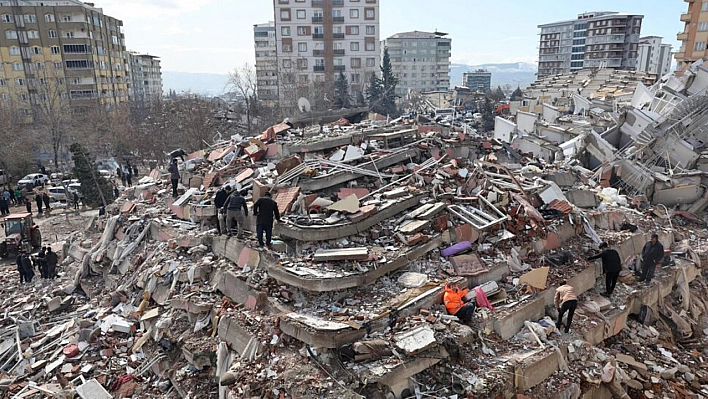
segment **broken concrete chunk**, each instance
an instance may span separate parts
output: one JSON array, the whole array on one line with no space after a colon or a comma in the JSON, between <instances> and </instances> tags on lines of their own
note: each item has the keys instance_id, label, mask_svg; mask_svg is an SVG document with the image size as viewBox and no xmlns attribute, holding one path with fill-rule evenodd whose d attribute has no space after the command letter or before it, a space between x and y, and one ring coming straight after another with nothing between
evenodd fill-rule
<instances>
[{"instance_id":1,"label":"broken concrete chunk","mask_svg":"<svg viewBox=\"0 0 708 399\"><path fill-rule=\"evenodd\" d=\"M113 399L112 395L95 379L91 379L76 388L76 393L83 399Z\"/></svg>"},{"instance_id":2,"label":"broken concrete chunk","mask_svg":"<svg viewBox=\"0 0 708 399\"><path fill-rule=\"evenodd\" d=\"M435 345L436 341L433 329L428 326L422 326L399 333L394 336L393 340L396 347L406 352L406 354L411 355L421 352Z\"/></svg>"}]
</instances>

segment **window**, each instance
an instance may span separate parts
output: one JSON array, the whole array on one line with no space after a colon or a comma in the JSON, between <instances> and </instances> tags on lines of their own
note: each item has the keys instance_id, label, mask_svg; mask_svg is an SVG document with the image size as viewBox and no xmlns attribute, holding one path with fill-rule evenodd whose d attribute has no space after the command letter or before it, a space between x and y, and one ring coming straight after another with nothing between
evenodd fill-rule
<instances>
[{"instance_id":1,"label":"window","mask_svg":"<svg viewBox=\"0 0 708 399\"><path fill-rule=\"evenodd\" d=\"M29 23L36 23L36 15L32 14L26 14L23 16L24 22Z\"/></svg>"},{"instance_id":2,"label":"window","mask_svg":"<svg viewBox=\"0 0 708 399\"><path fill-rule=\"evenodd\" d=\"M308 64L308 60L306 58L302 58L297 60L297 65L299 69L307 69Z\"/></svg>"},{"instance_id":3,"label":"window","mask_svg":"<svg viewBox=\"0 0 708 399\"><path fill-rule=\"evenodd\" d=\"M365 19L368 20L374 20L375 18L375 9L373 8L365 8Z\"/></svg>"},{"instance_id":4,"label":"window","mask_svg":"<svg viewBox=\"0 0 708 399\"><path fill-rule=\"evenodd\" d=\"M358 19L359 17L359 9L350 9L350 18L353 19Z\"/></svg>"},{"instance_id":5,"label":"window","mask_svg":"<svg viewBox=\"0 0 708 399\"><path fill-rule=\"evenodd\" d=\"M353 51L359 51L359 42L350 42L350 50Z\"/></svg>"},{"instance_id":6,"label":"window","mask_svg":"<svg viewBox=\"0 0 708 399\"><path fill-rule=\"evenodd\" d=\"M45 14L44 19L45 17L45 22L55 22L55 19L54 14Z\"/></svg>"},{"instance_id":7,"label":"window","mask_svg":"<svg viewBox=\"0 0 708 399\"><path fill-rule=\"evenodd\" d=\"M72 16L70 15L63 15L61 19L62 19L63 22L72 22Z\"/></svg>"},{"instance_id":8,"label":"window","mask_svg":"<svg viewBox=\"0 0 708 399\"><path fill-rule=\"evenodd\" d=\"M706 42L696 42L694 48L695 51L702 51L706 50Z\"/></svg>"},{"instance_id":9,"label":"window","mask_svg":"<svg viewBox=\"0 0 708 399\"><path fill-rule=\"evenodd\" d=\"M571 62L571 68L582 68L583 66L583 62L581 61L577 62Z\"/></svg>"},{"instance_id":10,"label":"window","mask_svg":"<svg viewBox=\"0 0 708 399\"><path fill-rule=\"evenodd\" d=\"M0 87L4 87L7 86L7 82L6 79L4 79L0 78Z\"/></svg>"},{"instance_id":11,"label":"window","mask_svg":"<svg viewBox=\"0 0 708 399\"><path fill-rule=\"evenodd\" d=\"M354 83L360 83L360 74L352 74L351 77L351 82Z\"/></svg>"},{"instance_id":12,"label":"window","mask_svg":"<svg viewBox=\"0 0 708 399\"><path fill-rule=\"evenodd\" d=\"M584 52L585 50L586 49L582 46L578 46L580 47L572 47L572 51L573 53Z\"/></svg>"},{"instance_id":13,"label":"window","mask_svg":"<svg viewBox=\"0 0 708 399\"><path fill-rule=\"evenodd\" d=\"M288 69L292 67L292 63L291 60L287 59L284 59L282 63L283 67L284 68Z\"/></svg>"},{"instance_id":14,"label":"window","mask_svg":"<svg viewBox=\"0 0 708 399\"><path fill-rule=\"evenodd\" d=\"M307 43L298 43L298 51L301 52L307 52Z\"/></svg>"},{"instance_id":15,"label":"window","mask_svg":"<svg viewBox=\"0 0 708 399\"><path fill-rule=\"evenodd\" d=\"M698 31L708 31L708 22L699 22L698 25ZM708 3L704 3L704 4L708 4Z\"/></svg>"},{"instance_id":16,"label":"window","mask_svg":"<svg viewBox=\"0 0 708 399\"><path fill-rule=\"evenodd\" d=\"M56 30L48 30L47 33L48 37L51 38L56 38L58 37L57 32Z\"/></svg>"},{"instance_id":17,"label":"window","mask_svg":"<svg viewBox=\"0 0 708 399\"><path fill-rule=\"evenodd\" d=\"M54 69L58 70L62 69L62 63L60 62L54 62Z\"/></svg>"},{"instance_id":18,"label":"window","mask_svg":"<svg viewBox=\"0 0 708 399\"><path fill-rule=\"evenodd\" d=\"M1 17L1 21L4 23L12 23L13 21L12 15L7 14L3 14Z\"/></svg>"},{"instance_id":19,"label":"window","mask_svg":"<svg viewBox=\"0 0 708 399\"><path fill-rule=\"evenodd\" d=\"M359 58L351 58L351 67L352 69L356 68L360 68L361 66L361 59Z\"/></svg>"},{"instance_id":20,"label":"window","mask_svg":"<svg viewBox=\"0 0 708 399\"><path fill-rule=\"evenodd\" d=\"M306 10L297 10L296 13L296 18L299 19L306 19Z\"/></svg>"},{"instance_id":21,"label":"window","mask_svg":"<svg viewBox=\"0 0 708 399\"><path fill-rule=\"evenodd\" d=\"M373 42L366 42L365 45L365 50L368 51L374 51L375 49L375 43Z\"/></svg>"},{"instance_id":22,"label":"window","mask_svg":"<svg viewBox=\"0 0 708 399\"><path fill-rule=\"evenodd\" d=\"M285 26L281 27L281 35L284 36L290 36L291 34L291 28L288 26Z\"/></svg>"},{"instance_id":23,"label":"window","mask_svg":"<svg viewBox=\"0 0 708 399\"><path fill-rule=\"evenodd\" d=\"M582 60L583 58L583 54L572 54L571 56L571 60Z\"/></svg>"},{"instance_id":24,"label":"window","mask_svg":"<svg viewBox=\"0 0 708 399\"><path fill-rule=\"evenodd\" d=\"M704 3L706 2L702 3L702 6L701 11L703 12L708 11L708 3Z\"/></svg>"},{"instance_id":25,"label":"window","mask_svg":"<svg viewBox=\"0 0 708 399\"><path fill-rule=\"evenodd\" d=\"M72 31L67 31L69 32L65 32L65 37L68 38L74 38L74 32Z\"/></svg>"},{"instance_id":26,"label":"window","mask_svg":"<svg viewBox=\"0 0 708 399\"><path fill-rule=\"evenodd\" d=\"M43 54L42 53L41 48L36 46L33 46L31 50L32 54L37 55Z\"/></svg>"},{"instance_id":27,"label":"window","mask_svg":"<svg viewBox=\"0 0 708 399\"><path fill-rule=\"evenodd\" d=\"M114 35L112 37L111 35L112 41L112 43L115 45L119 44L118 37Z\"/></svg>"},{"instance_id":28,"label":"window","mask_svg":"<svg viewBox=\"0 0 708 399\"><path fill-rule=\"evenodd\" d=\"M366 66L369 67L375 67L375 58L367 58L366 61Z\"/></svg>"},{"instance_id":29,"label":"window","mask_svg":"<svg viewBox=\"0 0 708 399\"><path fill-rule=\"evenodd\" d=\"M347 34L352 35L359 35L359 26L346 26Z\"/></svg>"},{"instance_id":30,"label":"window","mask_svg":"<svg viewBox=\"0 0 708 399\"><path fill-rule=\"evenodd\" d=\"M17 39L18 37L17 32L13 30L6 30L5 33L6 39Z\"/></svg>"},{"instance_id":31,"label":"window","mask_svg":"<svg viewBox=\"0 0 708 399\"><path fill-rule=\"evenodd\" d=\"M88 69L88 68L93 66L93 62L92 62L88 60L68 60L66 61L65 61L67 70L68 69Z\"/></svg>"},{"instance_id":32,"label":"window","mask_svg":"<svg viewBox=\"0 0 708 399\"><path fill-rule=\"evenodd\" d=\"M291 16L290 9L282 9L280 12L280 17L282 21L289 21L291 20Z\"/></svg>"},{"instance_id":33,"label":"window","mask_svg":"<svg viewBox=\"0 0 708 399\"><path fill-rule=\"evenodd\" d=\"M85 54L90 52L89 46L85 44L80 44L82 45L64 45L63 47L64 53Z\"/></svg>"},{"instance_id":34,"label":"window","mask_svg":"<svg viewBox=\"0 0 708 399\"><path fill-rule=\"evenodd\" d=\"M585 43L585 39L574 39L572 42L573 47L574 46L579 45L584 45Z\"/></svg>"},{"instance_id":35,"label":"window","mask_svg":"<svg viewBox=\"0 0 708 399\"><path fill-rule=\"evenodd\" d=\"M16 62L12 64L12 69L15 71L21 71L23 70L23 66L22 63L18 63Z\"/></svg>"},{"instance_id":36,"label":"window","mask_svg":"<svg viewBox=\"0 0 708 399\"><path fill-rule=\"evenodd\" d=\"M302 26L298 26L297 29L297 35L300 36L305 36L309 34L309 27Z\"/></svg>"},{"instance_id":37,"label":"window","mask_svg":"<svg viewBox=\"0 0 708 399\"><path fill-rule=\"evenodd\" d=\"M16 56L20 55L20 48L15 46L13 46L9 48L9 52L11 56Z\"/></svg>"},{"instance_id":38,"label":"window","mask_svg":"<svg viewBox=\"0 0 708 399\"><path fill-rule=\"evenodd\" d=\"M29 39L39 39L39 32L35 30L30 30L26 32L28 33L27 34Z\"/></svg>"},{"instance_id":39,"label":"window","mask_svg":"<svg viewBox=\"0 0 708 399\"><path fill-rule=\"evenodd\" d=\"M97 54L99 55L103 55L105 54L104 49L101 45L97 45Z\"/></svg>"},{"instance_id":40,"label":"window","mask_svg":"<svg viewBox=\"0 0 708 399\"><path fill-rule=\"evenodd\" d=\"M39 62L35 63L35 65L36 71L41 71L45 69L45 65L43 63ZM41 78L40 81L44 80L45 79Z\"/></svg>"},{"instance_id":41,"label":"window","mask_svg":"<svg viewBox=\"0 0 708 399\"><path fill-rule=\"evenodd\" d=\"M375 35L375 26L369 25L367 25L366 28L366 35ZM428 43L423 43L426 44Z\"/></svg>"},{"instance_id":42,"label":"window","mask_svg":"<svg viewBox=\"0 0 708 399\"><path fill-rule=\"evenodd\" d=\"M25 86L25 79L21 78L16 78L15 80L15 84L18 86Z\"/></svg>"}]
</instances>

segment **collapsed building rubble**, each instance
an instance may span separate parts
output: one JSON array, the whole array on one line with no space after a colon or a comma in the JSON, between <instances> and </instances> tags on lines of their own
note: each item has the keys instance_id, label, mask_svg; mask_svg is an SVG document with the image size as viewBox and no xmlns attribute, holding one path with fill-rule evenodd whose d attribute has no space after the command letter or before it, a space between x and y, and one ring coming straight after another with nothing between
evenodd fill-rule
<instances>
[{"instance_id":1,"label":"collapsed building rubble","mask_svg":"<svg viewBox=\"0 0 708 399\"><path fill-rule=\"evenodd\" d=\"M20 397L302 398L473 397L604 397L672 392L675 396L708 394L708 373L700 367L705 342L706 284L700 269L706 261L708 233L695 202L664 203L660 191L696 183L671 156L657 155L659 132L642 144L593 150L615 133L617 142L629 143L619 127L580 133L573 145L556 144L565 158L541 156L511 143L399 120L386 122L375 119L355 124L343 119L325 126L296 128L283 122L254 137L236 137L188 155L181 165L180 197L170 198L166 171L154 170L126 191L107 213L65 239L60 283L37 281L26 291L5 286L0 385L2 392ZM213 193L224 184L246 192L249 204L271 191L283 218L274 228L273 248L260 248L250 232L244 239L217 234ZM653 231L667 249L667 260L650 286L638 284L630 268ZM625 266L613 298L601 297L601 265L585 261L604 240L618 250ZM489 304L478 308L468 326L446 312L441 299L447 283L469 288ZM553 291L563 280L574 286L581 299L570 335L554 329ZM642 189L623 170L625 163L650 172L651 182ZM664 98L664 80L643 95ZM245 231L255 232L254 219L246 218ZM602 111L601 124L617 120ZM684 109L678 104L664 116Z\"/></svg>"}]
</instances>

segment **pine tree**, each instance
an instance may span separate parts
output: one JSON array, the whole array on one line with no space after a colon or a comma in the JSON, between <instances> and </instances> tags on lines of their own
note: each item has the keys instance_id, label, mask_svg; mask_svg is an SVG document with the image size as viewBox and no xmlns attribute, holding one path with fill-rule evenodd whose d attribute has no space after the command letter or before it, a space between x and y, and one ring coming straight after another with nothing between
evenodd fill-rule
<instances>
[{"instance_id":1,"label":"pine tree","mask_svg":"<svg viewBox=\"0 0 708 399\"><path fill-rule=\"evenodd\" d=\"M511 101L518 101L523 99L523 93L519 86L517 87L511 95L510 97Z\"/></svg>"},{"instance_id":2,"label":"pine tree","mask_svg":"<svg viewBox=\"0 0 708 399\"><path fill-rule=\"evenodd\" d=\"M500 86L498 86L494 94L494 98L496 102L501 101L505 99L506 97L505 93L504 92Z\"/></svg>"},{"instance_id":3,"label":"pine tree","mask_svg":"<svg viewBox=\"0 0 708 399\"><path fill-rule=\"evenodd\" d=\"M387 47L384 51L381 68L382 77L381 81L383 93L381 98L382 104L383 115L387 115L393 117L398 117L398 110L395 103L396 95L396 88L398 81L393 72Z\"/></svg>"},{"instance_id":4,"label":"pine tree","mask_svg":"<svg viewBox=\"0 0 708 399\"><path fill-rule=\"evenodd\" d=\"M495 117L493 113L493 106L491 101L489 97L486 97L479 112L482 114L482 130L486 132L489 131L494 131Z\"/></svg>"},{"instance_id":5,"label":"pine tree","mask_svg":"<svg viewBox=\"0 0 708 399\"><path fill-rule=\"evenodd\" d=\"M369 83L366 92L366 98L371 112L381 113L381 105L382 87L381 80L377 77L375 73L371 73Z\"/></svg>"},{"instance_id":6,"label":"pine tree","mask_svg":"<svg viewBox=\"0 0 708 399\"><path fill-rule=\"evenodd\" d=\"M351 108L351 99L349 93L349 86L348 81L345 75L340 71L340 72L335 82L335 93L334 106L336 109L347 108Z\"/></svg>"},{"instance_id":7,"label":"pine tree","mask_svg":"<svg viewBox=\"0 0 708 399\"><path fill-rule=\"evenodd\" d=\"M93 207L108 205L114 201L113 191L109 183L99 172L94 159L88 151L78 143L73 143L70 148L74 164L73 173L78 179L81 184L80 191L83 196L83 202L87 205Z\"/></svg>"}]
</instances>

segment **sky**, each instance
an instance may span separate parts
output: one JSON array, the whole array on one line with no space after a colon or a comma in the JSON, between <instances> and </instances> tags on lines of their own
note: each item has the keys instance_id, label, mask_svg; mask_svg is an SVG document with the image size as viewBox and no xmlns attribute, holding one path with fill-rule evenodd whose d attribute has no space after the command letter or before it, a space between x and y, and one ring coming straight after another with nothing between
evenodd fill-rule
<instances>
[{"instance_id":1,"label":"sky","mask_svg":"<svg viewBox=\"0 0 708 399\"><path fill-rule=\"evenodd\" d=\"M537 59L538 35L537 25L552 22L576 18L578 13L593 11L616 11L645 15L641 35L663 36L665 43L672 43L676 52L679 46L675 36L685 26L679 20L680 14L686 12L688 4L682 0L494 0L380 0L380 40L399 32L418 30L447 32L452 39L452 62L473 65L489 63L524 62L535 63ZM163 71L227 74L235 68L254 62L253 25L273 20L273 0L92 0L109 15L123 20L127 48L161 57Z\"/></svg>"}]
</instances>

